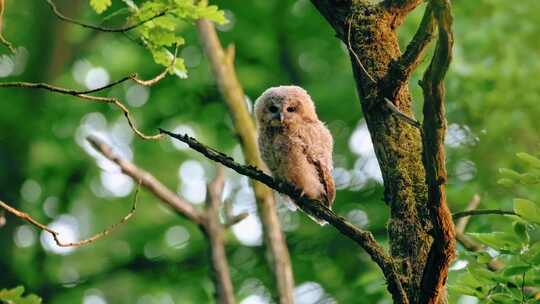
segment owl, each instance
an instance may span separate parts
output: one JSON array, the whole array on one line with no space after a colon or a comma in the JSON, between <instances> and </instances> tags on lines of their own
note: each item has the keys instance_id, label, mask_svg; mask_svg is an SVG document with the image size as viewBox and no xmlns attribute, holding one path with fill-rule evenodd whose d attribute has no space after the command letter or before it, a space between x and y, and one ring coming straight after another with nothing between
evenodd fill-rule
<instances>
[{"instance_id":1,"label":"owl","mask_svg":"<svg viewBox=\"0 0 540 304\"><path fill-rule=\"evenodd\" d=\"M311 98L305 90L297 86L280 86L269 88L255 102L255 111L258 133L258 143L262 158L274 176L290 182L302 190L305 196L322 201L330 209L335 197L335 186L332 174L333 167L332 158L333 140L331 134L324 124L319 120L315 110L315 106Z\"/></svg>"}]
</instances>

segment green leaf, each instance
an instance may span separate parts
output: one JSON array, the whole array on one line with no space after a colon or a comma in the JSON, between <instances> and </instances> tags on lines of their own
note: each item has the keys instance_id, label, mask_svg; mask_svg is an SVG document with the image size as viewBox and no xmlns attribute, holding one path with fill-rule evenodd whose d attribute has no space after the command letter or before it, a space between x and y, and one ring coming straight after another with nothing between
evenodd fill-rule
<instances>
[{"instance_id":1,"label":"green leaf","mask_svg":"<svg viewBox=\"0 0 540 304\"><path fill-rule=\"evenodd\" d=\"M519 180L522 184L529 185L534 185L539 183L540 181L538 177L534 174L528 173L524 173L526 174L522 174Z\"/></svg>"},{"instance_id":2,"label":"green leaf","mask_svg":"<svg viewBox=\"0 0 540 304\"><path fill-rule=\"evenodd\" d=\"M509 277L507 276L519 275L517 274L521 275L526 272L532 268L532 266L528 265L519 265L515 266L512 266L508 267L504 270L503 275Z\"/></svg>"},{"instance_id":3,"label":"green leaf","mask_svg":"<svg viewBox=\"0 0 540 304\"><path fill-rule=\"evenodd\" d=\"M528 249L523 255L523 259L528 263L532 264L533 265L540 265L540 242L535 242L537 243L532 244Z\"/></svg>"},{"instance_id":4,"label":"green leaf","mask_svg":"<svg viewBox=\"0 0 540 304\"><path fill-rule=\"evenodd\" d=\"M100 14L103 12L112 5L112 4L111 0L90 0L90 4L95 11L99 14Z\"/></svg>"},{"instance_id":5,"label":"green leaf","mask_svg":"<svg viewBox=\"0 0 540 304\"><path fill-rule=\"evenodd\" d=\"M23 296L24 290L24 286L19 286L10 290L6 289L0 290L0 303L17 304L41 304L42 300L38 296L31 294L27 296Z\"/></svg>"},{"instance_id":6,"label":"green leaf","mask_svg":"<svg viewBox=\"0 0 540 304\"><path fill-rule=\"evenodd\" d=\"M527 153L523 152L519 153L517 153L516 156L521 160L535 168L540 169L540 159L537 158Z\"/></svg>"},{"instance_id":7,"label":"green leaf","mask_svg":"<svg viewBox=\"0 0 540 304\"><path fill-rule=\"evenodd\" d=\"M529 200L517 198L518 199L514 199L514 211L524 219L528 221L530 221L537 224L540 224L540 208L533 202Z\"/></svg>"},{"instance_id":8,"label":"green leaf","mask_svg":"<svg viewBox=\"0 0 540 304\"><path fill-rule=\"evenodd\" d=\"M515 179L519 179L521 175L521 174L513 170L505 168L500 168L499 171L500 174L506 177Z\"/></svg>"},{"instance_id":9,"label":"green leaf","mask_svg":"<svg viewBox=\"0 0 540 304\"><path fill-rule=\"evenodd\" d=\"M502 232L494 232L490 233L469 233L467 234L476 239L482 243L497 250L502 251L506 250L514 252L517 251L518 253L521 248L521 242L513 235L508 233Z\"/></svg>"},{"instance_id":10,"label":"green leaf","mask_svg":"<svg viewBox=\"0 0 540 304\"><path fill-rule=\"evenodd\" d=\"M492 303L513 303L513 299L515 299L510 295L503 293L498 293L496 294L492 294L487 298L492 301L494 302Z\"/></svg>"},{"instance_id":11,"label":"green leaf","mask_svg":"<svg viewBox=\"0 0 540 304\"><path fill-rule=\"evenodd\" d=\"M461 285L449 285L449 290L455 293L461 294L464 295L468 295L476 297L478 297L482 294L480 292L469 286L459 284Z\"/></svg>"},{"instance_id":12,"label":"green leaf","mask_svg":"<svg viewBox=\"0 0 540 304\"><path fill-rule=\"evenodd\" d=\"M485 266L474 265L476 266L469 267L468 270L471 275L478 280L486 282L486 283L495 282L497 281L497 275L493 272L483 267Z\"/></svg>"},{"instance_id":13,"label":"green leaf","mask_svg":"<svg viewBox=\"0 0 540 304\"><path fill-rule=\"evenodd\" d=\"M530 238L529 237L527 229L527 225L521 222L514 222L513 224L514 232L521 238L524 243L529 243Z\"/></svg>"},{"instance_id":14,"label":"green leaf","mask_svg":"<svg viewBox=\"0 0 540 304\"><path fill-rule=\"evenodd\" d=\"M498 180L497 183L503 186L509 187L515 185L515 183L512 179L506 178L502 178Z\"/></svg>"},{"instance_id":15,"label":"green leaf","mask_svg":"<svg viewBox=\"0 0 540 304\"><path fill-rule=\"evenodd\" d=\"M488 253L484 252L480 252L476 253L477 258L477 262L481 264L486 264L492 261L493 259Z\"/></svg>"}]
</instances>

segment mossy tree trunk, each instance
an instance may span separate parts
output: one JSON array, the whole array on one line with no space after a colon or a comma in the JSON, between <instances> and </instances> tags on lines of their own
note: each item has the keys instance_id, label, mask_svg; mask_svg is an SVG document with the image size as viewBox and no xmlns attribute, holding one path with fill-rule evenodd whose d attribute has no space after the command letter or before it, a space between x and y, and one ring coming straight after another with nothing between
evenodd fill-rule
<instances>
[{"instance_id":1,"label":"mossy tree trunk","mask_svg":"<svg viewBox=\"0 0 540 304\"><path fill-rule=\"evenodd\" d=\"M388 225L391 255L397 264L403 286L407 294L409 303L425 303L422 294L422 277L428 261L428 256L433 242L432 223L424 165L422 161L422 138L420 129L405 121L402 116L413 117L411 96L407 84L407 79L418 63L422 54L433 35L434 23L430 4L426 9L426 13L419 30L404 55L399 48L396 30L408 13L422 2L421 0L389 0L378 3L348 0L311 0L314 5L336 31L337 37L349 46L353 70L364 116L369 129L384 180L384 199L390 208L390 219ZM389 102L395 106L393 111ZM443 282L447 279L444 273Z\"/></svg>"}]
</instances>

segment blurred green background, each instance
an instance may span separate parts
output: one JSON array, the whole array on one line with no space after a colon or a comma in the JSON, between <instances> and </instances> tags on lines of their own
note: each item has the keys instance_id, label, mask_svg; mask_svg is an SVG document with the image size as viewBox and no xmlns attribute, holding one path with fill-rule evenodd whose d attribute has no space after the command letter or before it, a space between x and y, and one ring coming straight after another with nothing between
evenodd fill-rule
<instances>
[{"instance_id":1,"label":"blurred green background","mask_svg":"<svg viewBox=\"0 0 540 304\"><path fill-rule=\"evenodd\" d=\"M205 183L214 175L214 165L181 145L165 140L159 142L143 141L133 136L122 114L115 108L36 90L0 89L0 198L61 232L66 241L87 237L117 221L130 210L135 184L99 155L84 141L87 135L96 134L115 147L117 152L153 173L160 180L200 208L204 199ZM482 197L482 208L511 209L513 196L538 197L538 189L504 189L496 183L498 167L520 168L513 155L523 150L533 154L539 151L540 105L537 98L540 91L540 0L455 0L454 4L455 26L455 57L447 78L449 200L452 211L463 210L475 193ZM223 44L235 43L237 72L247 94L248 107L269 86L294 83L305 87L314 99L320 118L327 123L335 139L335 177L338 188L335 210L356 224L374 232L377 238L385 243L388 209L382 201L381 179L358 101L346 49L308 0L254 1L212 1L225 11L230 22L218 28ZM0 289L21 285L44 298L44 303L80 303L89 304L118 303L213 303L207 243L196 226L176 215L142 189L135 218L109 236L93 244L76 249L58 249L48 235L18 219L7 215L7 224L0 229ZM145 79L162 71L147 51L122 34L98 33L59 21L42 0L7 0L4 35L18 48L17 56L11 56L5 48L0 49L0 81L46 82L79 89L94 88L136 71ZM188 79L169 77L150 89L125 82L103 94L125 100L142 131L153 134L159 127L190 133L203 142L241 159L239 143L192 24L182 30L187 42L180 51L188 69ZM280 213L292 259L296 286L296 303L390 303L380 271L362 250L328 226L321 228L306 217L281 205ZM242 303L270 303L275 288L261 242L260 224L247 180L228 170L225 196L233 205L233 212L250 211L250 217L232 228L227 235L227 252L238 300ZM84 0L55 1L66 15L97 24L101 20ZM468 229L477 232L511 229L507 219L496 216L473 217ZM423 6L413 12L399 32L402 46L411 38L422 15ZM422 103L417 73L410 82L419 119ZM451 293L451 303L476 303L472 299ZM450 284L462 265L458 261L450 274ZM113 1L113 9L125 6L121 1Z\"/></svg>"}]
</instances>

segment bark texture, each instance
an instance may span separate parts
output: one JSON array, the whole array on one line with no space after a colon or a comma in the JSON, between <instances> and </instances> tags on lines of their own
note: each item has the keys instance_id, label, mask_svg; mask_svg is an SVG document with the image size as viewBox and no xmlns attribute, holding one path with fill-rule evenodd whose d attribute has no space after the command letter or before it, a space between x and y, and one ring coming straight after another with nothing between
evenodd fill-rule
<instances>
[{"instance_id":1,"label":"bark texture","mask_svg":"<svg viewBox=\"0 0 540 304\"><path fill-rule=\"evenodd\" d=\"M390 208L390 219L388 225L391 255L398 266L402 283L410 303L438 303L438 297L433 295L442 290L447 273L447 263L436 263L446 249L450 248L453 257L453 246L446 241L438 242L432 247L434 236L446 240L453 228L451 215L445 203L444 183L445 179L433 181L433 176L445 175L443 146L437 144L434 149L423 152L421 131L391 112L384 102L389 99L402 114L413 117L411 109L412 100L407 85L408 78L418 63L432 37L435 26L431 2L428 7L418 31L403 56L399 47L396 30L407 14L422 2L417 0L388 0L376 4L366 1L338 0L311 0L314 5L336 31L337 37L350 45L351 62L364 116L369 129L384 180L384 199ZM427 127L437 127L435 134L437 139L426 143L440 143L444 136L444 114L433 108L429 114L438 122ZM424 156L437 158L427 164L430 169L434 166L440 170L429 172L430 179L426 179ZM439 92L442 85L440 80L430 92L440 94L434 98L442 102L443 95ZM435 279L436 283L428 284L428 279ZM431 191L428 200L428 184ZM446 261L450 261L452 257L446 256ZM435 67L441 62L434 62Z\"/></svg>"}]
</instances>

